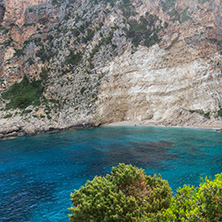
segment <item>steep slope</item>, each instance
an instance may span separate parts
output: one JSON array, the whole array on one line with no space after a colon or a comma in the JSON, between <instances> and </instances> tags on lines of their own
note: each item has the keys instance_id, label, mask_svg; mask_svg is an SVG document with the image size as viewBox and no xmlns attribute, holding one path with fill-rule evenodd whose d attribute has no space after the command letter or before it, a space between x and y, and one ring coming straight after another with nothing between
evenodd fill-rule
<instances>
[{"instance_id":1,"label":"steep slope","mask_svg":"<svg viewBox=\"0 0 222 222\"><path fill-rule=\"evenodd\" d=\"M204 0L137 0L133 1L127 0L114 1L110 0L73 0L31 1L19 0L15 1L3 0L0 7L0 43L0 80L2 92L1 107L2 105L1 118L2 132L31 133L82 124L90 124L97 125L120 121L141 121L148 123L168 125L191 126L203 125L207 126L220 125L222 121L222 91L221 87L222 77L222 1Z\"/></svg>"}]
</instances>

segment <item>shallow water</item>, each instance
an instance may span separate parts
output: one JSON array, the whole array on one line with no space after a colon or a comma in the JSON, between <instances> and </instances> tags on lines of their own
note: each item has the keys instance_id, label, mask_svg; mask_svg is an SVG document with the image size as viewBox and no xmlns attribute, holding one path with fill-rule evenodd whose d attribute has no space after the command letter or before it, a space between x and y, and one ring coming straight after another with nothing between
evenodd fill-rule
<instances>
[{"instance_id":1,"label":"shallow water","mask_svg":"<svg viewBox=\"0 0 222 222\"><path fill-rule=\"evenodd\" d=\"M22 137L10 140L0 141L0 221L27 222L68 221L68 209L71 205L70 198L70 192L80 188L86 181L91 179L96 175L104 175L110 172L112 166L122 162L144 168L148 174L160 173L164 179L167 179L174 192L179 186L183 186L183 184L198 185L200 181L200 177L211 176L222 172L222 134L209 130L205 130L174 128L136 127L106 127L102 128L69 131L51 134L45 134L28 137Z\"/></svg>"}]
</instances>

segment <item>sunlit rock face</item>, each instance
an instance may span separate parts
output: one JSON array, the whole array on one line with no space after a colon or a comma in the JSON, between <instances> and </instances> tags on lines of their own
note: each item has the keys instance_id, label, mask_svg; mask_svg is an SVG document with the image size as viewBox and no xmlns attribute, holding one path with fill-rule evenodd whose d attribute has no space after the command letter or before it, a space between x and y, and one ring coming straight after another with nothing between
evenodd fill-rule
<instances>
[{"instance_id":1,"label":"sunlit rock face","mask_svg":"<svg viewBox=\"0 0 222 222\"><path fill-rule=\"evenodd\" d=\"M220 59L219 53L213 53L207 58L195 58L198 52L189 50L189 55L186 60L186 52L184 52L184 62L180 61L174 61L178 58L169 59L169 64L165 62L166 54L169 58L174 55L177 55L185 49L177 43L174 48L172 48L168 51L155 46L148 50L142 47L133 54L126 52L121 56L117 58L106 67L104 71L110 73L100 86L98 105L97 108L100 119L103 123L110 122L127 121L139 121L150 120L164 124L183 125L203 124L207 120L202 116L191 112L191 110L203 110L206 114L210 109L212 112L212 119L220 108L221 94L222 75L220 69L212 69L213 64L216 64Z\"/></svg>"},{"instance_id":2,"label":"sunlit rock face","mask_svg":"<svg viewBox=\"0 0 222 222\"><path fill-rule=\"evenodd\" d=\"M202 125L220 120L218 116L218 112L221 108L222 102L222 90L220 86L222 83L222 74L221 45L222 41L221 22L221 1L212 2L210 1L176 1L176 7L164 13L164 7L160 10L158 3L145 2L140 6L136 7L139 14L147 11L152 10L165 22L169 24L167 28L160 31L161 40L160 43L149 48L145 47L139 47L133 54L129 47L121 56L119 56L102 68L103 72L108 74L100 86L97 105L98 122L139 121L146 121L155 122L166 125L181 125L185 126ZM176 20L176 16L180 17L180 22L171 20Z\"/></svg>"},{"instance_id":3,"label":"sunlit rock face","mask_svg":"<svg viewBox=\"0 0 222 222\"><path fill-rule=\"evenodd\" d=\"M203 125L207 126L220 125L222 114L222 47L222 0L216 0L158 0L120 0L116 1L94 0L54 0L50 1L44 0L2 0L0 6L0 91L4 91L10 88L13 84L21 82L25 74L30 82L40 80L44 89L38 106L30 103L32 109L21 116L22 110L14 108L10 111L5 110L6 100L0 99L0 105L3 109L0 113L2 125L9 124L9 128L14 124L21 128L35 130L37 128L41 129L65 127L85 123L91 123L96 125L121 121L137 121L168 125L191 126Z\"/></svg>"}]
</instances>

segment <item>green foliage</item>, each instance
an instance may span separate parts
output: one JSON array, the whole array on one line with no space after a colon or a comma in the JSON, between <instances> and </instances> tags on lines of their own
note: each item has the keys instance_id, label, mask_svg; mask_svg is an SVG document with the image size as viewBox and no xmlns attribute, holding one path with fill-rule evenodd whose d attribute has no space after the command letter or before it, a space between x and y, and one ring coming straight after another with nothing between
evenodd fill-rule
<instances>
[{"instance_id":1,"label":"green foliage","mask_svg":"<svg viewBox=\"0 0 222 222\"><path fill-rule=\"evenodd\" d=\"M10 118L14 115L11 113L8 114L3 117L4 119L9 118Z\"/></svg>"},{"instance_id":2,"label":"green foliage","mask_svg":"<svg viewBox=\"0 0 222 222\"><path fill-rule=\"evenodd\" d=\"M33 12L33 8L29 8L28 11L30 13L32 13Z\"/></svg>"},{"instance_id":3,"label":"green foliage","mask_svg":"<svg viewBox=\"0 0 222 222\"><path fill-rule=\"evenodd\" d=\"M32 42L34 42L36 46L40 46L41 44L41 38L35 38L33 39L32 39L24 41L24 46L26 46Z\"/></svg>"},{"instance_id":4,"label":"green foliage","mask_svg":"<svg viewBox=\"0 0 222 222\"><path fill-rule=\"evenodd\" d=\"M82 57L82 56L81 52L75 52L71 50L69 50L70 52L69 56L67 58L67 63L70 64L75 65L79 65L77 64L81 61Z\"/></svg>"},{"instance_id":5,"label":"green foliage","mask_svg":"<svg viewBox=\"0 0 222 222\"><path fill-rule=\"evenodd\" d=\"M160 3L161 1L162 8L164 12L168 12L167 13L171 18L172 21L180 21L180 15L176 8L176 4L177 0L161 0ZM185 13L187 13L186 9L183 13L183 19L182 17L183 22L191 18Z\"/></svg>"},{"instance_id":6,"label":"green foliage","mask_svg":"<svg viewBox=\"0 0 222 222\"><path fill-rule=\"evenodd\" d=\"M221 107L218 111L218 116L221 117L222 117L222 109Z\"/></svg>"},{"instance_id":7,"label":"green foliage","mask_svg":"<svg viewBox=\"0 0 222 222\"><path fill-rule=\"evenodd\" d=\"M82 94L85 92L86 88L84 87L82 87L80 91L81 95Z\"/></svg>"},{"instance_id":8,"label":"green foliage","mask_svg":"<svg viewBox=\"0 0 222 222\"><path fill-rule=\"evenodd\" d=\"M12 23L11 22L10 27L15 27L13 26L17 27L18 26L14 23Z\"/></svg>"},{"instance_id":9,"label":"green foliage","mask_svg":"<svg viewBox=\"0 0 222 222\"><path fill-rule=\"evenodd\" d=\"M154 44L158 43L160 40L157 35L158 31L163 27L156 27L155 23L159 20L158 19L157 17L152 15L153 14L146 13L146 16L142 16L141 15L139 23L137 20L133 19L129 20L130 29L127 31L127 37L132 38L132 42L136 48L139 44L144 45L148 47L152 46Z\"/></svg>"},{"instance_id":10,"label":"green foliage","mask_svg":"<svg viewBox=\"0 0 222 222\"><path fill-rule=\"evenodd\" d=\"M160 3L161 1L163 11L168 11L170 8L175 7L176 1L178 0L161 0Z\"/></svg>"},{"instance_id":11,"label":"green foliage","mask_svg":"<svg viewBox=\"0 0 222 222\"><path fill-rule=\"evenodd\" d=\"M23 27L26 27L35 26L35 23L27 23L23 24Z\"/></svg>"},{"instance_id":12,"label":"green foliage","mask_svg":"<svg viewBox=\"0 0 222 222\"><path fill-rule=\"evenodd\" d=\"M72 34L76 37L78 37L80 34L79 30L75 28L76 29L71 29Z\"/></svg>"},{"instance_id":13,"label":"green foliage","mask_svg":"<svg viewBox=\"0 0 222 222\"><path fill-rule=\"evenodd\" d=\"M88 43L86 42L91 41L94 35L94 31L90 29L87 29L87 35L84 37L82 37L82 42L84 43Z\"/></svg>"},{"instance_id":14,"label":"green foliage","mask_svg":"<svg viewBox=\"0 0 222 222\"><path fill-rule=\"evenodd\" d=\"M144 221L145 218L157 218L158 213L169 206L171 197L171 190L167 182L160 177L156 176L152 177L145 175L144 171L131 165L119 164L118 167L113 167L111 174L106 175L106 177L95 177L92 181L88 181L85 186L71 194L71 199L73 207L69 209L73 214L69 216L71 222L86 221L119 221L123 222L140 221Z\"/></svg>"},{"instance_id":15,"label":"green foliage","mask_svg":"<svg viewBox=\"0 0 222 222\"><path fill-rule=\"evenodd\" d=\"M35 64L33 58L30 57L27 61L29 64L30 65L31 65Z\"/></svg>"},{"instance_id":16,"label":"green foliage","mask_svg":"<svg viewBox=\"0 0 222 222\"><path fill-rule=\"evenodd\" d=\"M7 34L9 31L9 29L4 28L6 27L1 26L0 29L0 33L3 34Z\"/></svg>"},{"instance_id":17,"label":"green foliage","mask_svg":"<svg viewBox=\"0 0 222 222\"><path fill-rule=\"evenodd\" d=\"M40 99L42 95L43 89L42 85L40 80L34 80L31 82L29 82L27 77L25 74L23 79L20 83L16 83L13 85L6 91L2 93L2 98L8 100L10 100L10 102L6 104L6 109L15 109L17 108L24 109L30 105L36 105L36 106L40 105Z\"/></svg>"},{"instance_id":18,"label":"green foliage","mask_svg":"<svg viewBox=\"0 0 222 222\"><path fill-rule=\"evenodd\" d=\"M36 56L40 58L42 62L42 63L46 63L45 62L50 60L50 58L54 55L48 50L47 52L44 47L43 45L36 53Z\"/></svg>"},{"instance_id":19,"label":"green foliage","mask_svg":"<svg viewBox=\"0 0 222 222\"><path fill-rule=\"evenodd\" d=\"M52 41L54 37L52 35L48 35L47 38L47 39L50 43Z\"/></svg>"},{"instance_id":20,"label":"green foliage","mask_svg":"<svg viewBox=\"0 0 222 222\"><path fill-rule=\"evenodd\" d=\"M210 38L208 39L211 43L216 44L219 46L221 46L222 45L222 41L215 38Z\"/></svg>"},{"instance_id":21,"label":"green foliage","mask_svg":"<svg viewBox=\"0 0 222 222\"><path fill-rule=\"evenodd\" d=\"M10 46L13 41L14 40L10 37L5 41L3 43L5 47Z\"/></svg>"},{"instance_id":22,"label":"green foliage","mask_svg":"<svg viewBox=\"0 0 222 222\"><path fill-rule=\"evenodd\" d=\"M176 10L178 9L173 8L172 10L168 11L169 16L170 14L171 19L169 20L174 21L180 21L180 15L178 11Z\"/></svg>"},{"instance_id":23,"label":"green foliage","mask_svg":"<svg viewBox=\"0 0 222 222\"><path fill-rule=\"evenodd\" d=\"M15 51L14 56L15 56L19 57L24 55L24 53L23 49L15 49Z\"/></svg>"},{"instance_id":24,"label":"green foliage","mask_svg":"<svg viewBox=\"0 0 222 222\"><path fill-rule=\"evenodd\" d=\"M106 45L111 44L113 45L112 46L114 50L117 46L112 44L113 32L114 34L114 30L118 27L111 27L112 30L110 31L109 32L107 36L106 37L102 37L98 44L96 45L95 46L92 50L92 52L90 54L90 59L89 57L90 65L90 69L93 69L94 67L94 66L91 62L92 59L97 52L99 52L100 47Z\"/></svg>"},{"instance_id":25,"label":"green foliage","mask_svg":"<svg viewBox=\"0 0 222 222\"><path fill-rule=\"evenodd\" d=\"M201 179L201 184L197 187L184 185L183 188L179 188L175 197L172 196L168 182L157 176L152 177L145 174L143 170L131 165L119 164L118 167L113 167L111 173L103 177L96 177L91 181L87 181L87 183L78 190L71 194L71 199L73 206L69 209L72 213L69 217L71 222L80 222L84 221L89 222L93 221L98 222L131 222L135 221L140 222L194 222L199 221L208 222L217 222L222 221L222 173L216 175L213 181L209 178Z\"/></svg>"},{"instance_id":26,"label":"green foliage","mask_svg":"<svg viewBox=\"0 0 222 222\"><path fill-rule=\"evenodd\" d=\"M120 9L122 10L124 17L128 18L136 12L133 12L133 6L131 2L129 1L131 0L122 0L122 1L119 6Z\"/></svg>"},{"instance_id":27,"label":"green foliage","mask_svg":"<svg viewBox=\"0 0 222 222\"><path fill-rule=\"evenodd\" d=\"M184 185L183 188L179 188L177 192L178 192L175 198L172 198L172 202L169 208L165 212L166 221L170 221L174 222L181 221L193 221L191 222L200 221L222 221L222 174L217 174L214 181L206 178L205 181L201 183L199 187L195 189L192 185L192 187Z\"/></svg>"},{"instance_id":28,"label":"green foliage","mask_svg":"<svg viewBox=\"0 0 222 222\"><path fill-rule=\"evenodd\" d=\"M202 110L189 110L190 113L197 113L203 116L208 119L210 119L210 112L205 112Z\"/></svg>"},{"instance_id":29,"label":"green foliage","mask_svg":"<svg viewBox=\"0 0 222 222\"><path fill-rule=\"evenodd\" d=\"M187 7L183 12L182 14L181 23L183 23L191 19L191 18L187 13L189 8Z\"/></svg>"},{"instance_id":30,"label":"green foliage","mask_svg":"<svg viewBox=\"0 0 222 222\"><path fill-rule=\"evenodd\" d=\"M210 1L211 0L199 0L197 1L201 4L203 4Z\"/></svg>"},{"instance_id":31,"label":"green foliage","mask_svg":"<svg viewBox=\"0 0 222 222\"><path fill-rule=\"evenodd\" d=\"M41 80L44 84L46 82L48 78L48 74L49 68L48 69L44 68L42 68L40 74L39 75L41 79Z\"/></svg>"}]
</instances>

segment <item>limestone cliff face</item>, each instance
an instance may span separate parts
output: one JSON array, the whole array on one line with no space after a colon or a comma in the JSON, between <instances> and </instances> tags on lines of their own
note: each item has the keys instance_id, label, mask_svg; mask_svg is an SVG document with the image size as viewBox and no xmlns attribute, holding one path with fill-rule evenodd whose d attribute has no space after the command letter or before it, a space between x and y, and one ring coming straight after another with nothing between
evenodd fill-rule
<instances>
[{"instance_id":1,"label":"limestone cliff face","mask_svg":"<svg viewBox=\"0 0 222 222\"><path fill-rule=\"evenodd\" d=\"M149 120L167 125L182 125L191 126L196 124L203 125L208 120L203 116L196 117L191 110L201 110L205 113L210 112L211 119L215 121L218 111L221 108L222 94L221 86L222 82L222 74L220 68L213 68L220 60L220 55L216 53L209 54L209 58L195 58L197 52L193 51L188 58L184 57L182 62L177 62L169 59L169 64L164 63L165 55L169 58L179 54L183 49L178 41L174 48L171 48L170 52L159 48L158 46L154 46L148 50L144 47L140 47L133 55L128 50L121 56L117 58L102 70L109 74L100 86L97 107L97 113L100 117L99 121L103 123L123 121L140 121ZM171 62L175 62L173 66Z\"/></svg>"},{"instance_id":2,"label":"limestone cliff face","mask_svg":"<svg viewBox=\"0 0 222 222\"><path fill-rule=\"evenodd\" d=\"M0 102L3 109L0 116L9 118L2 119L2 123L10 120L12 124L17 124L21 128L31 125L41 125L59 128L87 122L97 125L119 121L147 121L165 125L181 125L179 126L221 124L222 112L222 40L222 0L134 0L120 0L116 1L108 0L67 0L63 1L57 0L47 1L5 0L0 3L0 59L0 88L4 90L8 89L16 82L21 82L24 76L28 77L30 83L37 80L41 82L42 93L35 104L27 100L27 106L17 109L5 96ZM14 107L14 111L7 110L10 106ZM24 120L29 120L30 124Z\"/></svg>"},{"instance_id":3,"label":"limestone cliff face","mask_svg":"<svg viewBox=\"0 0 222 222\"><path fill-rule=\"evenodd\" d=\"M140 47L134 52L129 48L120 56L117 57L101 70L108 74L100 86L97 105L97 112L98 121L102 123L124 121L148 121L165 125L194 126L212 124L220 119L217 112L221 110L222 102L222 91L221 86L222 82L221 43L222 36L221 27L221 1L214 2L206 1L194 1L176 1L175 8L171 8L167 14L163 13L164 6L161 10L157 1L144 2L141 6L137 6L138 2L136 2L136 7L138 11L144 13L152 10L160 16L161 20L172 24L160 32L161 42L149 48L145 47ZM180 22L174 20L176 15L179 17ZM172 20L172 13L174 17Z\"/></svg>"}]
</instances>

